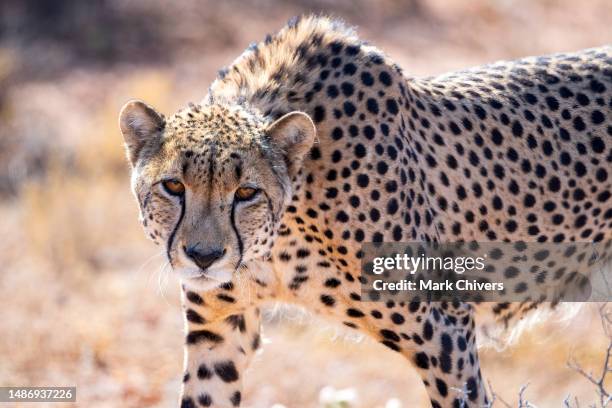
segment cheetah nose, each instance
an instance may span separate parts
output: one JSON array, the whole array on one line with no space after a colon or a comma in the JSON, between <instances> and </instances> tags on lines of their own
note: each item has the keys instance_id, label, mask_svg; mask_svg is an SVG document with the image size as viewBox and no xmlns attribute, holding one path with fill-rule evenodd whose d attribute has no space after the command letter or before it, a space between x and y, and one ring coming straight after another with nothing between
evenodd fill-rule
<instances>
[{"instance_id":1,"label":"cheetah nose","mask_svg":"<svg viewBox=\"0 0 612 408\"><path fill-rule=\"evenodd\" d=\"M225 254L225 250L218 249L206 250L202 250L198 248L198 245L194 245L189 247L184 247L184 250L187 256L196 263L197 266L204 270L205 270L217 260L221 258Z\"/></svg>"}]
</instances>

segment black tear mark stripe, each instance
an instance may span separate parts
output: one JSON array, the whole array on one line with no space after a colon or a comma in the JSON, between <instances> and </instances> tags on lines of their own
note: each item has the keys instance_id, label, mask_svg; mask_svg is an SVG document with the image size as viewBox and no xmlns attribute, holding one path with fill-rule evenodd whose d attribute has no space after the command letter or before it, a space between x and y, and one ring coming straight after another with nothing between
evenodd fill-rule
<instances>
[{"instance_id":1,"label":"black tear mark stripe","mask_svg":"<svg viewBox=\"0 0 612 408\"><path fill-rule=\"evenodd\" d=\"M235 219L236 201L233 201L232 206L230 217L230 222L237 239L239 252L239 259L237 263L235 268L237 268L241 265L243 257L243 242L235 223Z\"/></svg>"},{"instance_id":2,"label":"black tear mark stripe","mask_svg":"<svg viewBox=\"0 0 612 408\"><path fill-rule=\"evenodd\" d=\"M192 331L188 333L186 341L187 341L187 344L194 345L203 342L220 343L224 341L224 338L220 335L211 331L207 330L198 330L196 331Z\"/></svg>"},{"instance_id":3,"label":"black tear mark stripe","mask_svg":"<svg viewBox=\"0 0 612 408\"><path fill-rule=\"evenodd\" d=\"M167 249L167 257L169 261L171 266L172 266L172 261L171 254L170 254L175 236L178 229L184 217L185 211L185 202L184 195L179 198L180 200L181 209L179 218L170 235L168 240Z\"/></svg>"},{"instance_id":4,"label":"black tear mark stripe","mask_svg":"<svg viewBox=\"0 0 612 408\"><path fill-rule=\"evenodd\" d=\"M213 187L214 183L215 157L216 153L216 149L214 144L213 144L211 145L210 146L210 152L209 173L209 189L208 191L210 192L209 197L209 204L210 204L212 197Z\"/></svg>"}]
</instances>

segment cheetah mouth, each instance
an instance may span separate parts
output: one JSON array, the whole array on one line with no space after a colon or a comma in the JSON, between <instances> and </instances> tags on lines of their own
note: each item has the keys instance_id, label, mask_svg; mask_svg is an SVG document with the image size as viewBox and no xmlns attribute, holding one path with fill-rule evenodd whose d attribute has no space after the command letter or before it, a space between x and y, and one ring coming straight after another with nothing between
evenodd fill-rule
<instances>
[{"instance_id":1,"label":"cheetah mouth","mask_svg":"<svg viewBox=\"0 0 612 408\"><path fill-rule=\"evenodd\" d=\"M181 279L186 283L197 287L200 289L210 289L230 281L234 274L233 270L222 268L209 268L205 270L193 268L185 268L176 271Z\"/></svg>"}]
</instances>

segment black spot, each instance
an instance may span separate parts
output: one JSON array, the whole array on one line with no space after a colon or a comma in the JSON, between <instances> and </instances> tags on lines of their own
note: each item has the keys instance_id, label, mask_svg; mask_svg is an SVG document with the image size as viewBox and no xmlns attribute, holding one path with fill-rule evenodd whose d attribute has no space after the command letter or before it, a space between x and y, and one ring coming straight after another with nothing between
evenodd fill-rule
<instances>
[{"instance_id":1,"label":"black spot","mask_svg":"<svg viewBox=\"0 0 612 408\"><path fill-rule=\"evenodd\" d=\"M433 336L433 328L428 319L424 324L423 327L423 337L427 340L431 340Z\"/></svg>"},{"instance_id":2,"label":"black spot","mask_svg":"<svg viewBox=\"0 0 612 408\"><path fill-rule=\"evenodd\" d=\"M602 93L606 91L606 88L604 84L595 79L592 79L590 83L590 87L593 92L598 93Z\"/></svg>"},{"instance_id":3,"label":"black spot","mask_svg":"<svg viewBox=\"0 0 612 408\"><path fill-rule=\"evenodd\" d=\"M523 132L523 128L519 121L514 121L512 127L512 132L514 136L518 137L522 136Z\"/></svg>"},{"instance_id":4,"label":"black spot","mask_svg":"<svg viewBox=\"0 0 612 408\"><path fill-rule=\"evenodd\" d=\"M397 114L399 110L396 101L393 99L387 99L386 103L386 107L388 112L393 115Z\"/></svg>"},{"instance_id":5,"label":"black spot","mask_svg":"<svg viewBox=\"0 0 612 408\"><path fill-rule=\"evenodd\" d=\"M399 352L401 351L401 348L394 342L393 342L386 340L382 340L381 343L394 351Z\"/></svg>"},{"instance_id":6,"label":"black spot","mask_svg":"<svg viewBox=\"0 0 612 408\"><path fill-rule=\"evenodd\" d=\"M390 75L388 72L384 71L382 71L379 75L379 79L385 86L389 86L392 84L392 80Z\"/></svg>"},{"instance_id":7,"label":"black spot","mask_svg":"<svg viewBox=\"0 0 612 408\"><path fill-rule=\"evenodd\" d=\"M192 303L199 305L205 304L204 303L203 298L199 295L196 293L191 291L187 291L186 294L187 299Z\"/></svg>"},{"instance_id":8,"label":"black spot","mask_svg":"<svg viewBox=\"0 0 612 408\"><path fill-rule=\"evenodd\" d=\"M503 108L503 104L497 100L493 99L491 99L489 103L491 107L492 107L495 109L501 109Z\"/></svg>"},{"instance_id":9,"label":"black spot","mask_svg":"<svg viewBox=\"0 0 612 408\"><path fill-rule=\"evenodd\" d=\"M391 319L395 324L400 325L404 323L405 321L404 317L400 314L398 313L394 313L391 315Z\"/></svg>"},{"instance_id":10,"label":"black spot","mask_svg":"<svg viewBox=\"0 0 612 408\"><path fill-rule=\"evenodd\" d=\"M235 391L232 395L230 399L230 401L232 404L232 405L236 407L240 405L241 399L241 395L240 391Z\"/></svg>"},{"instance_id":11,"label":"black spot","mask_svg":"<svg viewBox=\"0 0 612 408\"><path fill-rule=\"evenodd\" d=\"M228 360L214 364L214 372L225 382L234 382L238 380L239 376L233 361Z\"/></svg>"},{"instance_id":12,"label":"black spot","mask_svg":"<svg viewBox=\"0 0 612 408\"><path fill-rule=\"evenodd\" d=\"M309 157L310 157L311 160L318 160L321 158L321 154L320 149L316 146L315 146L311 148Z\"/></svg>"},{"instance_id":13,"label":"black spot","mask_svg":"<svg viewBox=\"0 0 612 408\"><path fill-rule=\"evenodd\" d=\"M547 96L545 100L550 110L555 111L559 108L559 104L556 98L555 98L551 96Z\"/></svg>"},{"instance_id":14,"label":"black spot","mask_svg":"<svg viewBox=\"0 0 612 408\"><path fill-rule=\"evenodd\" d=\"M591 120L593 124L600 124L604 122L605 118L601 111L597 110L594 110L591 114Z\"/></svg>"},{"instance_id":15,"label":"black spot","mask_svg":"<svg viewBox=\"0 0 612 408\"><path fill-rule=\"evenodd\" d=\"M359 46L357 45L348 45L345 49L345 53L350 56L353 56L358 54L359 50Z\"/></svg>"},{"instance_id":16,"label":"black spot","mask_svg":"<svg viewBox=\"0 0 612 408\"><path fill-rule=\"evenodd\" d=\"M361 188L365 188L368 186L369 182L369 178L367 174L359 174L357 178L357 183Z\"/></svg>"},{"instance_id":17,"label":"black spot","mask_svg":"<svg viewBox=\"0 0 612 408\"><path fill-rule=\"evenodd\" d=\"M330 98L334 99L335 98L339 95L339 91L336 85L329 85L327 89L327 94Z\"/></svg>"},{"instance_id":18,"label":"black spot","mask_svg":"<svg viewBox=\"0 0 612 408\"><path fill-rule=\"evenodd\" d=\"M205 393L203 393L198 397L198 401L201 406L204 407L210 407L212 404L212 398L209 394Z\"/></svg>"},{"instance_id":19,"label":"black spot","mask_svg":"<svg viewBox=\"0 0 612 408\"><path fill-rule=\"evenodd\" d=\"M333 288L339 287L341 283L338 279L334 278L330 278L326 280L324 284L326 287Z\"/></svg>"},{"instance_id":20,"label":"black spot","mask_svg":"<svg viewBox=\"0 0 612 408\"><path fill-rule=\"evenodd\" d=\"M186 319L191 322L194 323L201 324L205 323L205 319L201 316L195 311L189 308L186 312Z\"/></svg>"},{"instance_id":21,"label":"black spot","mask_svg":"<svg viewBox=\"0 0 612 408\"><path fill-rule=\"evenodd\" d=\"M343 109L344 111L347 116L351 117L355 114L356 108L354 104L353 104L349 101L345 101L343 105Z\"/></svg>"},{"instance_id":22,"label":"black spot","mask_svg":"<svg viewBox=\"0 0 612 408\"><path fill-rule=\"evenodd\" d=\"M310 250L309 250L305 248L301 248L296 251L296 257L302 259L308 257L310 254Z\"/></svg>"},{"instance_id":23,"label":"black spot","mask_svg":"<svg viewBox=\"0 0 612 408\"><path fill-rule=\"evenodd\" d=\"M364 136L369 140L371 140L373 139L375 135L375 131L373 127L369 125L366 125L363 129Z\"/></svg>"},{"instance_id":24,"label":"black spot","mask_svg":"<svg viewBox=\"0 0 612 408\"><path fill-rule=\"evenodd\" d=\"M477 383L474 377L470 377L467 381L466 386L468 394L469 399L473 401L475 401L478 397L478 392Z\"/></svg>"},{"instance_id":25,"label":"black spot","mask_svg":"<svg viewBox=\"0 0 612 408\"><path fill-rule=\"evenodd\" d=\"M198 367L197 374L198 378L202 380L210 379L211 378L213 374L211 370L204 364L202 364Z\"/></svg>"},{"instance_id":26,"label":"black spot","mask_svg":"<svg viewBox=\"0 0 612 408\"><path fill-rule=\"evenodd\" d=\"M446 383L442 380L438 378L436 378L436 386L439 393L442 397L446 397L448 395L448 391Z\"/></svg>"},{"instance_id":27,"label":"black spot","mask_svg":"<svg viewBox=\"0 0 612 408\"><path fill-rule=\"evenodd\" d=\"M343 93L346 97L350 97L354 92L354 88L352 84L348 82L343 82L341 85L341 89Z\"/></svg>"},{"instance_id":28,"label":"black spot","mask_svg":"<svg viewBox=\"0 0 612 408\"><path fill-rule=\"evenodd\" d=\"M364 85L368 86L372 86L374 83L374 79L370 72L365 71L361 73L361 80Z\"/></svg>"},{"instance_id":29,"label":"black spot","mask_svg":"<svg viewBox=\"0 0 612 408\"><path fill-rule=\"evenodd\" d=\"M352 75L356 72L357 68L353 63L347 63L343 68L343 73L346 75Z\"/></svg>"},{"instance_id":30,"label":"black spot","mask_svg":"<svg viewBox=\"0 0 612 408\"><path fill-rule=\"evenodd\" d=\"M586 126L583 120L580 116L576 116L573 121L573 125L576 130L578 131L582 131L586 129Z\"/></svg>"},{"instance_id":31,"label":"black spot","mask_svg":"<svg viewBox=\"0 0 612 408\"><path fill-rule=\"evenodd\" d=\"M366 102L367 110L373 114L378 114L379 110L378 104L376 100L373 98L369 98Z\"/></svg>"},{"instance_id":32,"label":"black spot","mask_svg":"<svg viewBox=\"0 0 612 408\"><path fill-rule=\"evenodd\" d=\"M548 186L549 190L553 192L557 192L560 190L561 186L561 184L559 178L555 176L553 176L549 179Z\"/></svg>"},{"instance_id":33,"label":"black spot","mask_svg":"<svg viewBox=\"0 0 612 408\"><path fill-rule=\"evenodd\" d=\"M579 93L576 95L576 99L578 103L582 106L587 106L590 102L589 98L584 94L580 93Z\"/></svg>"},{"instance_id":34,"label":"black spot","mask_svg":"<svg viewBox=\"0 0 612 408\"><path fill-rule=\"evenodd\" d=\"M188 333L186 341L187 341L187 344L197 344L202 342L206 342L219 343L224 341L223 337L218 334L208 330L199 330L195 331L192 331Z\"/></svg>"},{"instance_id":35,"label":"black spot","mask_svg":"<svg viewBox=\"0 0 612 408\"><path fill-rule=\"evenodd\" d=\"M335 300L332 296L326 295L325 294L320 296L320 299L322 303L329 307L334 306L335 302Z\"/></svg>"},{"instance_id":36,"label":"black spot","mask_svg":"<svg viewBox=\"0 0 612 408\"><path fill-rule=\"evenodd\" d=\"M451 354L453 350L453 343L451 337L447 333L443 333L441 336L441 340L442 350L447 353Z\"/></svg>"},{"instance_id":37,"label":"black spot","mask_svg":"<svg viewBox=\"0 0 612 408\"><path fill-rule=\"evenodd\" d=\"M354 151L355 155L357 158L361 158L365 157L367 152L365 146L362 144L360 143L355 146Z\"/></svg>"},{"instance_id":38,"label":"black spot","mask_svg":"<svg viewBox=\"0 0 612 408\"><path fill-rule=\"evenodd\" d=\"M596 136L591 138L591 147L595 153L603 153L605 150L605 143L600 137Z\"/></svg>"},{"instance_id":39,"label":"black spot","mask_svg":"<svg viewBox=\"0 0 612 408\"><path fill-rule=\"evenodd\" d=\"M500 131L496 128L494 128L491 133L491 135L493 143L499 146L500 145L503 143L503 137Z\"/></svg>"},{"instance_id":40,"label":"black spot","mask_svg":"<svg viewBox=\"0 0 612 408\"><path fill-rule=\"evenodd\" d=\"M346 212L345 212L342 210L337 214L336 219L341 222L348 222L349 218L349 217Z\"/></svg>"},{"instance_id":41,"label":"black spot","mask_svg":"<svg viewBox=\"0 0 612 408\"><path fill-rule=\"evenodd\" d=\"M582 163L578 161L578 162L575 163L574 168L575 171L577 176L579 177L583 177L587 172L586 168L583 163Z\"/></svg>"},{"instance_id":42,"label":"black spot","mask_svg":"<svg viewBox=\"0 0 612 408\"><path fill-rule=\"evenodd\" d=\"M196 406L192 398L190 397L186 397L182 399L181 404L181 408L196 408Z\"/></svg>"},{"instance_id":43,"label":"black spot","mask_svg":"<svg viewBox=\"0 0 612 408\"><path fill-rule=\"evenodd\" d=\"M244 333L246 330L246 325L245 320L243 315L239 314L237 315L231 315L229 316L224 320L232 326L234 330L238 329L240 332Z\"/></svg>"},{"instance_id":44,"label":"black spot","mask_svg":"<svg viewBox=\"0 0 612 408\"><path fill-rule=\"evenodd\" d=\"M526 101L530 104L536 104L538 100L537 100L536 96L530 93L525 93L523 96Z\"/></svg>"},{"instance_id":45,"label":"black spot","mask_svg":"<svg viewBox=\"0 0 612 408\"><path fill-rule=\"evenodd\" d=\"M394 331L386 329L382 329L380 332L383 337L391 341L398 342L400 341L400 337ZM376 312L379 314L380 314L380 312ZM379 318L381 317L376 317Z\"/></svg>"},{"instance_id":46,"label":"black spot","mask_svg":"<svg viewBox=\"0 0 612 408\"><path fill-rule=\"evenodd\" d=\"M459 135L461 134L461 130L457 124L455 122L451 121L449 124L449 127L451 131L454 135Z\"/></svg>"},{"instance_id":47,"label":"black spot","mask_svg":"<svg viewBox=\"0 0 612 408\"><path fill-rule=\"evenodd\" d=\"M319 105L314 108L314 114L313 118L315 123L317 123L322 122L325 118L325 111L324 107Z\"/></svg>"},{"instance_id":48,"label":"black spot","mask_svg":"<svg viewBox=\"0 0 612 408\"><path fill-rule=\"evenodd\" d=\"M429 359L427 355L423 352L420 352L415 354L415 362L416 366L422 369L428 369L429 367Z\"/></svg>"},{"instance_id":49,"label":"black spot","mask_svg":"<svg viewBox=\"0 0 612 408\"><path fill-rule=\"evenodd\" d=\"M343 137L343 130L339 127L337 127L333 129L332 134L332 138L337 141Z\"/></svg>"},{"instance_id":50,"label":"black spot","mask_svg":"<svg viewBox=\"0 0 612 408\"><path fill-rule=\"evenodd\" d=\"M443 352L443 353L440 354L439 359L440 367L442 371L446 373L450 373L452 368L452 362L451 358L449 354Z\"/></svg>"},{"instance_id":51,"label":"black spot","mask_svg":"<svg viewBox=\"0 0 612 408\"><path fill-rule=\"evenodd\" d=\"M235 298L229 295L223 293L219 293L216 297L220 300L229 303L234 303L236 302Z\"/></svg>"},{"instance_id":52,"label":"black spot","mask_svg":"<svg viewBox=\"0 0 612 408\"><path fill-rule=\"evenodd\" d=\"M479 105L475 105L474 107L474 111L478 117L479 119L483 120L486 118L487 114L485 110L480 106Z\"/></svg>"},{"instance_id":53,"label":"black spot","mask_svg":"<svg viewBox=\"0 0 612 408\"><path fill-rule=\"evenodd\" d=\"M360 318L365 316L364 313L359 310L353 308L349 308L348 310L347 308L347 314L349 317Z\"/></svg>"},{"instance_id":54,"label":"black spot","mask_svg":"<svg viewBox=\"0 0 612 408\"><path fill-rule=\"evenodd\" d=\"M505 223L505 227L508 232L515 232L518 226L515 220L510 219Z\"/></svg>"}]
</instances>

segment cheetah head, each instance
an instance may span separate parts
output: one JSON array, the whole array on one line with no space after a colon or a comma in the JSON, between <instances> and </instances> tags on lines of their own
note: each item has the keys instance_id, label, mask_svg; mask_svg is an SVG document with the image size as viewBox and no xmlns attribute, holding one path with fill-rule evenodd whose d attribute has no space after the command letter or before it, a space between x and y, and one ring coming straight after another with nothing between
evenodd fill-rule
<instances>
[{"instance_id":1,"label":"cheetah head","mask_svg":"<svg viewBox=\"0 0 612 408\"><path fill-rule=\"evenodd\" d=\"M314 142L316 130L309 116L300 112L292 112L271 123L258 113L241 106L199 105L180 111L168 119L143 102L130 100L122 109L119 121L132 171L132 190L139 203L141 221L149 237L158 244L164 246L169 263L187 285L200 289L208 289L229 281L244 263L266 257L271 249L284 209L291 199L294 185L299 178L302 161Z\"/></svg>"}]
</instances>

